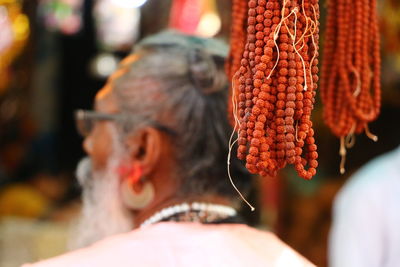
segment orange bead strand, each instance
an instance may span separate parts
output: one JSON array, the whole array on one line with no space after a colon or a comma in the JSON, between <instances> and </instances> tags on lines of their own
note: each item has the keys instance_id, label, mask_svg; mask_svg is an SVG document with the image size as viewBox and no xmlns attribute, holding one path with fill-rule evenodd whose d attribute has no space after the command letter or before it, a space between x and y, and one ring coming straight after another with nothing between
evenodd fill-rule
<instances>
[{"instance_id":1,"label":"orange bead strand","mask_svg":"<svg viewBox=\"0 0 400 267\"><path fill-rule=\"evenodd\" d=\"M381 98L380 75L381 69L379 28L377 14L376 0L369 1L365 0L350 1L344 0L331 0L327 2L328 6L325 40L325 44L321 76L321 98L324 106L323 113L324 120L335 136L341 138L341 153L343 162L346 152L346 148L350 148L354 143L354 133L360 133L364 130L369 137L376 142L376 137L369 133L368 123L376 119L380 112ZM343 139L348 141L343 143Z\"/></svg>"},{"instance_id":2,"label":"orange bead strand","mask_svg":"<svg viewBox=\"0 0 400 267\"><path fill-rule=\"evenodd\" d=\"M239 122L238 133L238 149L237 154L239 158L246 161L246 166L249 171L264 176L275 176L278 170L289 164L294 164L300 178L309 179L315 175L318 162L314 134L312 127L311 118L318 78L318 61L319 11L318 0L247 0L246 41L241 52L236 43L241 43L240 33L233 30L238 30L241 24L235 20L244 21L240 14L239 1L234 1L230 57L227 64L227 74L237 80L237 98L235 98ZM240 62L236 59L240 54Z\"/></svg>"}]
</instances>

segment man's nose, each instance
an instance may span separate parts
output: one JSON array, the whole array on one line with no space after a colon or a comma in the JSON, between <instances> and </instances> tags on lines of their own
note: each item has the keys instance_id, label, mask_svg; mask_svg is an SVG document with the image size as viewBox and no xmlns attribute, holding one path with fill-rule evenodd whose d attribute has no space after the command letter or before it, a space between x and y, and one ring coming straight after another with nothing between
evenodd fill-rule
<instances>
[{"instance_id":1,"label":"man's nose","mask_svg":"<svg viewBox=\"0 0 400 267\"><path fill-rule=\"evenodd\" d=\"M89 136L85 137L85 138L83 142L83 148L85 152L89 155L91 155L91 154L93 150L93 143L92 139L89 134Z\"/></svg>"}]
</instances>

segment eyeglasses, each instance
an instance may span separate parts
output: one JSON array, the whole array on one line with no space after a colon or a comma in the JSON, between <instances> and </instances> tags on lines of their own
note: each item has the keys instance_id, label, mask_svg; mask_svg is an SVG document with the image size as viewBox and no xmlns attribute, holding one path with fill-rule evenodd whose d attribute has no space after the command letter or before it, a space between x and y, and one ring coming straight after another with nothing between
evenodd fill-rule
<instances>
[{"instance_id":1,"label":"eyeglasses","mask_svg":"<svg viewBox=\"0 0 400 267\"><path fill-rule=\"evenodd\" d=\"M88 136L94 128L96 122L101 121L113 121L122 123L130 121L129 117L125 114L121 114L117 113L113 114L103 113L95 111L89 110L75 110L75 116L76 126L79 133L84 137ZM147 121L149 125L153 126L153 127L170 135L175 136L176 132L168 127L163 125L156 121L145 118L142 119Z\"/></svg>"}]
</instances>

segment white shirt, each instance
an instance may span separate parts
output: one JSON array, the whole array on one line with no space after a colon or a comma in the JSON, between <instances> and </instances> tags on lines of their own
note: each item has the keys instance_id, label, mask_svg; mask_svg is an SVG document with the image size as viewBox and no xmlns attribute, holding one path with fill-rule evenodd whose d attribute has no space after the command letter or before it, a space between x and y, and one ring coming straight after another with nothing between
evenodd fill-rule
<instances>
[{"instance_id":1,"label":"white shirt","mask_svg":"<svg viewBox=\"0 0 400 267\"><path fill-rule=\"evenodd\" d=\"M329 259L330 267L400 267L400 147L395 150L371 161L352 176L339 193L335 200L333 214L333 224L330 235L329 246Z\"/></svg>"},{"instance_id":2,"label":"white shirt","mask_svg":"<svg viewBox=\"0 0 400 267\"><path fill-rule=\"evenodd\" d=\"M152 267L286 267L315 267L311 263L281 241L272 233L260 231L244 225L236 224L209 224L164 222L137 229L133 231L110 237L96 243L91 246L31 265L24 265L24 267L131 267L135 266Z\"/></svg>"}]
</instances>

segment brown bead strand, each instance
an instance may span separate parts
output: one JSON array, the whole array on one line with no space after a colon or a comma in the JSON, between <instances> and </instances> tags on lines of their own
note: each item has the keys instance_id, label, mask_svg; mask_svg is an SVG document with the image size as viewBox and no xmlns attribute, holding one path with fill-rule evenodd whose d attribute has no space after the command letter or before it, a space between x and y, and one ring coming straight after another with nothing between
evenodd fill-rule
<instances>
[{"instance_id":1,"label":"brown bead strand","mask_svg":"<svg viewBox=\"0 0 400 267\"><path fill-rule=\"evenodd\" d=\"M256 116L252 112L254 104L253 102L254 94L253 95L255 81L254 83L255 66L256 64L255 60L256 54L255 55L256 47L256 27L259 23L255 24L248 24L247 29L247 36L249 63L249 67L251 71L250 76L252 78L246 78L246 87L245 116L242 121L246 123L247 142L250 143L253 137L260 138L262 135L258 136L259 132L255 131L256 136L253 136L255 126ZM258 160L258 150L255 156L255 150L250 151L250 148L246 158L246 168L252 173L257 173L256 165ZM257 13L256 9L258 6L256 0L249 0L248 3L249 10L248 11L248 21L253 21L256 23L256 19Z\"/></svg>"},{"instance_id":2,"label":"brown bead strand","mask_svg":"<svg viewBox=\"0 0 400 267\"><path fill-rule=\"evenodd\" d=\"M306 77L311 77L307 81L307 91L304 92L303 97L304 112L301 117L298 134L298 138L296 142L297 147L296 150L296 160L295 168L299 175L305 179L311 179L315 175L318 164L317 160L318 156L314 138L314 132L312 128L312 123L310 119L314 101L316 85L319 77L315 74L319 71L314 62L312 62L312 67L309 66L310 62L307 60L314 57L314 53L318 53L318 46L314 47L314 43L319 41L315 39L313 44L310 40L307 46L305 44L301 54L306 61ZM309 46L313 47L312 51L313 55L307 55ZM304 146L307 150L305 158L300 157L303 153ZM318 29L315 30L314 36L318 34ZM304 169L308 163L308 170ZM320 25L316 25L317 28Z\"/></svg>"},{"instance_id":3,"label":"brown bead strand","mask_svg":"<svg viewBox=\"0 0 400 267\"><path fill-rule=\"evenodd\" d=\"M363 52L361 57L361 53L359 45L360 40L358 39L362 38L364 43L364 50L367 45L365 43L368 42L368 36L364 35L370 31L364 29L369 25L368 21L371 21L367 15L361 9L367 10L369 6L365 4L360 5L356 3L356 17L351 15L352 10L345 10L349 6L343 1L337 0L338 8L342 8L340 14L344 14L337 17L338 23L337 23L342 30L341 36L345 39L339 40L338 38L338 54L343 56L345 58L349 58L340 46L344 47L344 44L349 43L346 41L346 37L348 41L354 34L349 34L343 33L348 26L352 22L349 18L355 17L356 20L364 19L362 22L356 21L354 25L364 25L363 36L364 37L360 37L360 30L356 30L355 38L356 38L355 50L354 54L356 69L360 64L360 60L364 61L363 62L363 66L369 67L369 63L365 64L365 60L368 61L369 53ZM352 69L351 71L352 64L348 64L351 66L349 71L349 67L345 68L339 68L341 73L341 77L344 81L344 87L339 88L344 88L345 96L349 103L348 105L356 116L358 121L369 121L375 118L378 112L376 108L370 109L367 113L366 110L367 106L371 106L368 99L369 97L364 88L358 98L353 96L355 89L354 87L357 83L349 81L348 77L347 79L346 68L348 73L353 73ZM365 85L368 78L368 71L358 69L357 71L361 77L359 78L363 81L362 85L365 89ZM334 111L329 108L330 101L329 101L323 97L323 100L326 104L327 108L325 113L334 113ZM336 127L338 121L329 121L329 118L327 124L332 128ZM345 15L347 18L347 24L342 20ZM320 84L325 86L325 77L323 73L324 80ZM326 91L325 88L321 88L323 92ZM332 3L332 6L335 6L335 3ZM325 118L332 116L324 116ZM332 9L331 5L329 9ZM350 86L351 83L354 86ZM349 54L352 55L351 51ZM340 110L336 108L335 110ZM357 6L359 7L357 10Z\"/></svg>"},{"instance_id":4,"label":"brown bead strand","mask_svg":"<svg viewBox=\"0 0 400 267\"><path fill-rule=\"evenodd\" d=\"M267 115L268 112L265 101L259 97L265 76L264 69L265 64L261 58L263 57L264 37L264 23L263 25L265 8L265 1L259 1L256 10L257 14L256 19L256 36L255 61L256 65L253 77L253 102L252 115L255 119L253 135L250 144L249 153L252 157L252 161L251 164L256 164L256 168L258 173L264 169L269 163L265 160L260 160L260 150L263 149L263 152L268 151L268 146L265 142L265 135L263 118Z\"/></svg>"},{"instance_id":5,"label":"brown bead strand","mask_svg":"<svg viewBox=\"0 0 400 267\"><path fill-rule=\"evenodd\" d=\"M264 82L261 88L261 94L260 98L265 101L266 114L258 117L259 121L264 122L264 130L266 134L266 138L262 140L262 144L260 150L260 163L258 167L261 175L266 176L267 174L267 169L271 169L274 168L275 163L272 161L270 152L271 146L275 137L276 133L271 127L271 123L273 120L273 114L275 103L271 90L272 82L271 78L266 79L270 74L272 70L273 66L273 51L274 47L272 45L271 47L270 36L272 33L272 26L276 27L277 23L273 23L274 19L274 15L275 1L267 1L265 6L264 19L264 41L265 45L264 50L264 55L260 58L263 64L265 79L264 77Z\"/></svg>"},{"instance_id":6,"label":"brown bead strand","mask_svg":"<svg viewBox=\"0 0 400 267\"><path fill-rule=\"evenodd\" d=\"M381 100L381 79L380 81L381 73L381 63L380 46L380 42L379 25L377 11L377 6L376 0L373 0L370 10L371 14L370 17L373 19L371 20L372 26L370 27L371 33L371 39L373 40L372 45L372 58L371 62L367 62L373 66L372 71L373 71L372 80L373 93L375 98L373 103L375 108L375 113L376 117L380 114Z\"/></svg>"},{"instance_id":7,"label":"brown bead strand","mask_svg":"<svg viewBox=\"0 0 400 267\"><path fill-rule=\"evenodd\" d=\"M277 53L274 41L274 35L275 31L280 23L281 7L278 1L269 1L266 6L268 11L268 16L264 15L266 18L266 22L272 22L271 31L266 41L266 46L264 50L265 54L271 61L267 64L268 71L267 69L266 75L270 75L272 77L268 80L270 91L270 108L267 118L266 133L267 131L267 141L270 147L270 161L267 172L269 176L275 176L278 169L276 151L276 135L277 137L275 118L276 120L275 113L277 98L277 80L275 77L276 73L276 69L272 72L274 66L277 59Z\"/></svg>"},{"instance_id":8,"label":"brown bead strand","mask_svg":"<svg viewBox=\"0 0 400 267\"><path fill-rule=\"evenodd\" d=\"M290 55L287 60L282 60L280 63L282 68L287 70L287 79L288 79L286 91L286 96L285 115L284 119L285 135L285 152L286 162L289 164L295 164L295 125L294 118L296 106L296 90L297 80L296 75L297 75L295 58L291 58L294 51L293 42L296 41L289 37L288 33L286 28L283 28L287 31L283 30L280 39L288 44L288 51ZM294 31L293 26L289 29ZM297 35L300 36L301 34L297 32ZM291 6L294 8L295 6Z\"/></svg>"},{"instance_id":9,"label":"brown bead strand","mask_svg":"<svg viewBox=\"0 0 400 267\"><path fill-rule=\"evenodd\" d=\"M288 61L285 59L280 59L278 64L277 71L276 75L278 83L277 88L277 99L275 112L275 116L276 132L277 132L276 139L276 154L279 165L283 165L283 162L285 158L286 145L285 136L285 119L286 111L285 113L286 105L286 90L288 86ZM287 52L289 45L289 38L287 34L281 33L279 37L280 42L279 46L280 52Z\"/></svg>"},{"instance_id":10,"label":"brown bead strand","mask_svg":"<svg viewBox=\"0 0 400 267\"><path fill-rule=\"evenodd\" d=\"M232 94L235 94L236 99L240 93L238 86L238 75L235 76L240 67L246 41L245 28L247 17L247 6L246 1L240 0L233 0L232 13L230 52L225 64L225 70L229 81L231 81L237 87L230 88L229 92L228 105L228 116L229 120L234 127L236 123L235 118L238 114L233 114ZM237 81L233 81L234 76Z\"/></svg>"},{"instance_id":11,"label":"brown bead strand","mask_svg":"<svg viewBox=\"0 0 400 267\"><path fill-rule=\"evenodd\" d=\"M252 74L251 69L254 64L255 36L255 30L254 23L248 23L246 31L247 31L247 42L243 53L243 57L241 60L240 75L239 79L240 85L239 108L239 116L240 124L238 145L239 143L238 152L238 159L247 159L247 142L251 141L252 129L248 127L248 123L251 112L253 94L252 93L253 90L252 85ZM256 4L254 0L248 2L249 8L247 11L248 13L248 22L255 21L255 8ZM252 162L253 160L250 156L248 161ZM254 170L254 166L248 166L251 168Z\"/></svg>"},{"instance_id":12,"label":"brown bead strand","mask_svg":"<svg viewBox=\"0 0 400 267\"><path fill-rule=\"evenodd\" d=\"M363 1L358 1L356 22L354 23L358 23L358 29L354 29L360 33L358 38L359 46L355 46L355 69L360 71L360 80L358 86L362 86L361 91L359 91L357 96L353 95L358 98L357 109L361 110L364 113L368 113L373 106L370 99L369 94L369 88L371 80L371 70L369 60L370 62L370 57L369 48L371 47L370 43L372 40L370 35L370 31L369 27L372 26L370 21L368 21L369 17L369 6L368 4L369 0L361 0ZM356 133L360 133L364 130L359 126L356 129ZM364 124L363 120L357 120L359 125L362 125Z\"/></svg>"},{"instance_id":13,"label":"brown bead strand","mask_svg":"<svg viewBox=\"0 0 400 267\"><path fill-rule=\"evenodd\" d=\"M368 123L376 119L379 113L381 99L380 76L379 32L377 14L376 0L369 1L365 0L350 2L346 0L329 0L328 8L326 38L321 78L321 96L324 106L324 120L334 134L342 139L346 139L346 146L350 147L353 143L353 134L362 132L364 128L366 133L371 139L376 141L376 137L369 132ZM341 156L345 157L345 149L341 148Z\"/></svg>"},{"instance_id":14,"label":"brown bead strand","mask_svg":"<svg viewBox=\"0 0 400 267\"><path fill-rule=\"evenodd\" d=\"M269 175L274 176L278 170L288 164L294 164L300 176L309 180L315 173L317 155L311 120L311 112L313 108L316 87L318 70L316 57L318 56L318 21L319 16L318 1L312 0L292 0L288 1L268 0L249 0L247 18L247 38L241 58L237 81L238 93L237 100L239 125L238 154L239 159L246 159L246 166L250 172L265 176ZM296 139L296 121L298 130ZM304 148L305 153L298 152ZM312 6L317 14L313 14ZM310 166L307 171L304 166ZM234 12L238 12L236 7Z\"/></svg>"},{"instance_id":15,"label":"brown bead strand","mask_svg":"<svg viewBox=\"0 0 400 267\"><path fill-rule=\"evenodd\" d=\"M244 160L246 156L247 150L247 131L246 118L245 120L246 114L246 80L251 78L251 73L249 72L248 53L249 55L248 49L246 44L245 52L243 54L243 59L241 60L241 64L239 82L240 82L239 89L240 91L238 104L239 112L239 118L240 122L239 129L238 149L237 158Z\"/></svg>"},{"instance_id":16,"label":"brown bead strand","mask_svg":"<svg viewBox=\"0 0 400 267\"><path fill-rule=\"evenodd\" d=\"M232 79L235 73L239 70L240 66L240 61L243 54L246 41L246 36L244 33L247 16L247 8L246 1L240 0L233 0L232 9L232 20L230 50L229 56L225 66L227 75L229 80L233 80Z\"/></svg>"},{"instance_id":17,"label":"brown bead strand","mask_svg":"<svg viewBox=\"0 0 400 267\"><path fill-rule=\"evenodd\" d=\"M327 91L328 84L332 84L332 80L328 81L328 77L331 78L335 72L332 72L332 69L335 69L334 63L336 62L334 52L335 54L335 45L337 41L337 23L336 19L337 13L337 3L334 1L327 1L327 6L328 12L326 21L325 34L324 50L323 56L324 62L328 62L331 64L323 64L321 70L321 75L320 87L321 99L324 103L325 107L325 110L331 110L330 106L334 99L329 93L333 93L334 90ZM324 119L329 126L331 118L328 116L332 114L324 111ZM335 77L333 77L333 81L335 81Z\"/></svg>"}]
</instances>

